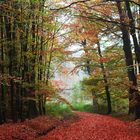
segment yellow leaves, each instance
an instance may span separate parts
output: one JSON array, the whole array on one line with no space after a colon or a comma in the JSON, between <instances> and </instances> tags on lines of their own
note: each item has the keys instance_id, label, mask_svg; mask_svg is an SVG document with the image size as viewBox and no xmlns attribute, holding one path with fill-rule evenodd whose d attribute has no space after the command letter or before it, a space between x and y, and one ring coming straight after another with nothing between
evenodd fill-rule
<instances>
[{"instance_id":1,"label":"yellow leaves","mask_svg":"<svg viewBox=\"0 0 140 140\"><path fill-rule=\"evenodd\" d=\"M56 6L58 9L58 6L63 6L65 4L66 0L47 0L46 3L46 5L51 7L53 4L54 8Z\"/></svg>"},{"instance_id":2,"label":"yellow leaves","mask_svg":"<svg viewBox=\"0 0 140 140\"><path fill-rule=\"evenodd\" d=\"M89 2L94 2L99 3L103 1L101 0L92 0Z\"/></svg>"},{"instance_id":3,"label":"yellow leaves","mask_svg":"<svg viewBox=\"0 0 140 140\"><path fill-rule=\"evenodd\" d=\"M51 2L56 3L62 2L62 0L50 0Z\"/></svg>"},{"instance_id":4,"label":"yellow leaves","mask_svg":"<svg viewBox=\"0 0 140 140\"><path fill-rule=\"evenodd\" d=\"M33 53L29 51L25 53L25 55L28 59L32 57L33 55Z\"/></svg>"},{"instance_id":5,"label":"yellow leaves","mask_svg":"<svg viewBox=\"0 0 140 140\"><path fill-rule=\"evenodd\" d=\"M62 0L53 0L53 2L58 3L58 2L62 2Z\"/></svg>"},{"instance_id":6,"label":"yellow leaves","mask_svg":"<svg viewBox=\"0 0 140 140\"><path fill-rule=\"evenodd\" d=\"M129 95L125 93L125 94L122 95L121 98L126 99L128 99Z\"/></svg>"}]
</instances>

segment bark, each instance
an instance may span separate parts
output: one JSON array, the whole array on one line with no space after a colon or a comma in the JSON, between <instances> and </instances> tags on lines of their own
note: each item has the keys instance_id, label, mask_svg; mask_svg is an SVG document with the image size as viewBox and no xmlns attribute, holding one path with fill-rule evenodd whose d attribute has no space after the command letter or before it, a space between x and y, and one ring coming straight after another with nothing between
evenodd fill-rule
<instances>
[{"instance_id":1,"label":"bark","mask_svg":"<svg viewBox=\"0 0 140 140\"><path fill-rule=\"evenodd\" d=\"M45 111L44 110L45 106L45 102L43 105L44 95L42 94L38 96L38 102L39 114L41 115L45 115ZM40 53L39 60L38 75L38 82L43 81L43 67L42 69L43 65L43 57ZM42 35L40 38L40 50L42 53L44 49L43 46L44 39ZM44 12L44 8L42 8L42 5L44 5L44 1L42 1L40 2L40 6L39 10L42 12ZM44 25L43 15L41 18L41 27L42 33L43 31L43 23ZM38 20L38 24L39 22L40 20ZM38 26L37 27L38 29ZM45 78L45 75L44 76Z\"/></svg>"},{"instance_id":2,"label":"bark","mask_svg":"<svg viewBox=\"0 0 140 140\"><path fill-rule=\"evenodd\" d=\"M4 86L2 82L4 82L0 80L0 84L1 82L0 87L1 85L0 92L0 123L3 124L1 123L6 122L6 118L5 114L6 110L5 103L5 99ZM1 55L0 59L1 63L0 64L0 73L3 77L4 71L4 46L2 42L1 44L1 50L0 57ZM3 24L4 24L2 15L0 18L1 26L1 30L0 28L1 33L1 37L0 35L1 41L4 37Z\"/></svg>"},{"instance_id":3,"label":"bark","mask_svg":"<svg viewBox=\"0 0 140 140\"><path fill-rule=\"evenodd\" d=\"M138 25L140 28L140 17L139 19L140 15L140 7L139 5L138 16ZM140 46L140 30L138 30L138 34L139 44ZM140 2L140 0L139 0L139 4Z\"/></svg>"},{"instance_id":4,"label":"bark","mask_svg":"<svg viewBox=\"0 0 140 140\"><path fill-rule=\"evenodd\" d=\"M104 63L102 62L100 62L101 67L103 75L103 78L105 86L105 90L107 102L107 105L108 109L107 114L110 114L112 111L111 100L109 88L108 81L105 69ZM101 59L103 57L102 54L99 42L98 43L98 52Z\"/></svg>"},{"instance_id":5,"label":"bark","mask_svg":"<svg viewBox=\"0 0 140 140\"><path fill-rule=\"evenodd\" d=\"M91 74L90 61L91 60L87 58L86 63L87 65L86 68L89 76ZM86 44L86 39L82 41L82 46L85 48L87 43ZM86 49L84 49L85 53L89 53L88 52Z\"/></svg>"},{"instance_id":6,"label":"bark","mask_svg":"<svg viewBox=\"0 0 140 140\"><path fill-rule=\"evenodd\" d=\"M93 100L92 98L93 102L93 110L94 112L98 112L98 108L99 110L98 105L98 100L94 98L96 93L97 92L92 90L91 93ZM88 73L88 75L91 75L91 69L90 65L91 61L90 58L86 60L86 69ZM87 44L87 43L86 39L82 41L82 46L85 48ZM88 53L88 50L84 49L85 53Z\"/></svg>"},{"instance_id":7,"label":"bark","mask_svg":"<svg viewBox=\"0 0 140 140\"><path fill-rule=\"evenodd\" d=\"M140 48L136 34L135 27L135 22L133 18L132 12L130 6L130 4L128 0L125 0L125 1L127 12L129 19L129 24L131 25L130 28L130 32L133 40L135 53L137 62L138 62L139 68L139 72L140 70Z\"/></svg>"},{"instance_id":8,"label":"bark","mask_svg":"<svg viewBox=\"0 0 140 140\"><path fill-rule=\"evenodd\" d=\"M97 112L98 114L99 108L98 99L96 99L97 97L96 96L96 92L94 91L92 91L93 104L93 112Z\"/></svg>"},{"instance_id":9,"label":"bark","mask_svg":"<svg viewBox=\"0 0 140 140\"><path fill-rule=\"evenodd\" d=\"M125 56L125 60L127 68L127 72L130 84L131 84L129 89L129 93L131 98L130 101L129 101L130 103L132 98L133 99L134 98L134 94L137 90L137 81L134 70L133 64L133 60L131 48L130 38L128 30L128 28L122 24L121 23L121 27L120 27L122 32L123 46L123 48ZM123 23L125 19L124 11L123 10L121 4L121 2L116 1L119 14L120 18L120 22ZM137 118L138 116L137 112L136 114L137 111L135 107L131 108L130 106L129 109L129 113L133 113L134 112L136 116Z\"/></svg>"},{"instance_id":10,"label":"bark","mask_svg":"<svg viewBox=\"0 0 140 140\"><path fill-rule=\"evenodd\" d=\"M35 88L34 85L35 87L36 77L35 69L36 63L36 56L34 54L35 51L37 51L36 47L35 43L36 45L36 24L35 20L36 22L36 17L34 13L32 14L31 15L32 21L31 25L31 29L32 45L32 55L33 55L31 59L31 72L30 70L31 76L29 82L31 84L32 88L29 89L30 93L26 93L30 95L28 96L34 99L35 99L35 95L31 93L34 93L35 92ZM28 103L28 117L31 118L36 117L38 116L38 112L36 104L37 103L33 100L29 100ZM36 8L34 4L33 2L32 4L32 0L31 1L31 7L30 7L32 11L33 9L33 12Z\"/></svg>"},{"instance_id":11,"label":"bark","mask_svg":"<svg viewBox=\"0 0 140 140\"><path fill-rule=\"evenodd\" d=\"M27 116L29 119L37 117L39 115L38 112L36 104L36 101L33 100L29 100L28 103L28 107Z\"/></svg>"},{"instance_id":12,"label":"bark","mask_svg":"<svg viewBox=\"0 0 140 140\"><path fill-rule=\"evenodd\" d=\"M15 38L15 35L13 30L12 27L11 21L6 17L5 16L5 21L6 25L5 26L7 41L8 41L11 43L6 47L9 48L8 54L9 62L9 74L10 76L14 76L15 69L13 69L17 66L14 66L14 58L16 54L15 52L15 48L13 44L14 43L12 43ZM10 100L11 104L10 106L11 108L11 116L13 121L16 122L16 118L15 116L16 112L14 102L15 91L14 90L14 83L13 78L11 78L10 83L10 92L11 102ZM12 26L15 26L15 24L13 23L14 25Z\"/></svg>"}]
</instances>

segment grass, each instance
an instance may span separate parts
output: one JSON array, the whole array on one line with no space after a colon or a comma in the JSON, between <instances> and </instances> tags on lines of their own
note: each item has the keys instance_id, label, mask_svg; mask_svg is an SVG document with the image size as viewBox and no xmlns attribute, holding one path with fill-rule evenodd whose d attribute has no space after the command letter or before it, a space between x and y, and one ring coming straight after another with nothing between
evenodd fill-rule
<instances>
[{"instance_id":1,"label":"grass","mask_svg":"<svg viewBox=\"0 0 140 140\"><path fill-rule=\"evenodd\" d=\"M73 104L75 110L80 111L89 112L93 112L93 106L90 104L78 103L74 103L76 104Z\"/></svg>"},{"instance_id":2,"label":"grass","mask_svg":"<svg viewBox=\"0 0 140 140\"><path fill-rule=\"evenodd\" d=\"M46 103L46 109L47 115L52 116L59 118L66 119L73 115L73 113L70 107L67 105L63 103L58 103L60 104L51 102L50 103Z\"/></svg>"}]
</instances>

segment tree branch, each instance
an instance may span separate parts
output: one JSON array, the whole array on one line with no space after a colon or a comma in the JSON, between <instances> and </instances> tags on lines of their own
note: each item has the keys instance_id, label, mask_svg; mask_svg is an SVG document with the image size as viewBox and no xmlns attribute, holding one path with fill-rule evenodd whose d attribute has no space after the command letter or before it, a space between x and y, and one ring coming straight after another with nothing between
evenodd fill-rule
<instances>
[{"instance_id":1,"label":"tree branch","mask_svg":"<svg viewBox=\"0 0 140 140\"><path fill-rule=\"evenodd\" d=\"M73 5L80 3L84 3L89 1L91 0L80 0L82 1L77 1L73 2L66 6L58 8L53 8L49 10L61 10L71 7Z\"/></svg>"},{"instance_id":2,"label":"tree branch","mask_svg":"<svg viewBox=\"0 0 140 140\"><path fill-rule=\"evenodd\" d=\"M124 26L131 27L132 29L132 26L128 24L124 23L121 23L117 21L113 20L108 20L103 18L97 17L93 16L95 17L88 16L76 15L74 16L78 16L89 19L90 21L94 20L99 21L110 23L115 23L113 24L121 25L122 24ZM140 28L138 27L134 27L135 29L140 30Z\"/></svg>"}]
</instances>

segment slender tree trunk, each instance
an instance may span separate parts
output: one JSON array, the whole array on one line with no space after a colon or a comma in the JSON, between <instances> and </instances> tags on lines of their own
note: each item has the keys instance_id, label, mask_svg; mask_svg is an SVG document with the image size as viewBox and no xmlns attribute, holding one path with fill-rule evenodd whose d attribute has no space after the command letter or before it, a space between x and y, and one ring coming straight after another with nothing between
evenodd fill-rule
<instances>
[{"instance_id":1,"label":"slender tree trunk","mask_svg":"<svg viewBox=\"0 0 140 140\"><path fill-rule=\"evenodd\" d=\"M86 62L87 65L86 68L89 76L91 74L90 61L90 59L87 59ZM86 40L86 39L82 41L82 45L85 49L87 43ZM88 53L88 50L84 49L85 53Z\"/></svg>"},{"instance_id":2,"label":"slender tree trunk","mask_svg":"<svg viewBox=\"0 0 140 140\"><path fill-rule=\"evenodd\" d=\"M15 76L13 75L14 71L13 67L14 61L14 56L16 55L14 51L14 47L12 41L13 43L14 37L13 32L12 25L10 20L8 20L8 17L5 17L6 27L5 25L6 31L6 35L7 39L10 43L8 46L9 50L8 54L9 60L9 75L11 76ZM15 93L14 90L14 84L13 77L10 81L10 88L11 104L11 116L13 121L15 122L16 120L15 115L14 100Z\"/></svg>"},{"instance_id":3,"label":"slender tree trunk","mask_svg":"<svg viewBox=\"0 0 140 140\"><path fill-rule=\"evenodd\" d=\"M93 110L94 112L98 112L99 111L99 107L98 100L96 96L96 91L92 91L92 96L93 100L92 98L93 104Z\"/></svg>"},{"instance_id":4,"label":"slender tree trunk","mask_svg":"<svg viewBox=\"0 0 140 140\"><path fill-rule=\"evenodd\" d=\"M5 99L4 87L3 80L2 81L0 80L1 85L0 92L0 123L6 122L6 118L5 113L6 112ZM4 46L2 42L1 44L1 50L0 57L1 55L0 59L1 63L0 64L0 73L3 77L4 71ZM1 30L0 28L1 34L1 38L0 36L1 40L4 38L3 24L4 25L3 19L2 15L0 18L1 22L0 20L1 26Z\"/></svg>"},{"instance_id":5,"label":"slender tree trunk","mask_svg":"<svg viewBox=\"0 0 140 140\"><path fill-rule=\"evenodd\" d=\"M29 71L29 61L26 55L25 54L28 50L28 45L29 29L29 24L25 25L27 26L26 30L23 26L24 25L21 25L21 29L25 32L25 38L22 33L20 36L20 40L21 50L21 57L23 57L22 60L23 58L23 63L22 61L23 68L21 74L22 72L22 80L20 94L20 101L21 99L20 106L20 119L23 121L25 118L25 112L28 111L24 109L26 105L25 104L23 101L24 100L22 99L26 97L28 93L26 93L26 87L22 87L23 85L23 81L29 83L29 75L27 74ZM24 42L22 41L25 40Z\"/></svg>"},{"instance_id":6,"label":"slender tree trunk","mask_svg":"<svg viewBox=\"0 0 140 140\"><path fill-rule=\"evenodd\" d=\"M98 100L94 98L96 94L96 93L97 92L92 90L91 92L93 104L93 110L94 112L98 112ZM88 75L91 75L91 71L90 62L92 60L88 59L87 58L86 65L86 69L88 73ZM87 43L86 39L82 41L82 45L84 48L85 53L88 53L88 49L87 51L85 48L87 44Z\"/></svg>"},{"instance_id":7,"label":"slender tree trunk","mask_svg":"<svg viewBox=\"0 0 140 140\"><path fill-rule=\"evenodd\" d=\"M109 88L108 81L105 69L104 63L102 62L100 62L101 67L103 75L103 78L105 86L105 90L106 94L107 102L108 109L107 114L110 114L112 111L111 101ZM98 51L100 58L103 58L100 46L99 41L98 43Z\"/></svg>"},{"instance_id":8,"label":"slender tree trunk","mask_svg":"<svg viewBox=\"0 0 140 140\"><path fill-rule=\"evenodd\" d=\"M36 26L37 28L36 23L37 18L36 16L34 11L31 15L32 20L31 27L31 31L32 43L31 47L32 55L33 55L31 59L31 69L30 73L31 71L31 76L29 81L31 85L32 89L31 87L29 91L30 93L27 93L30 95L28 96L32 98L32 99L28 101L28 108L27 115L29 118L33 118L37 116L38 116L38 112L35 98L35 95L31 93L36 92L35 91L36 75L35 69L36 63L36 57L34 53L35 52L37 51L36 44L37 43L36 40L36 29L37 31ZM32 0L30 1L31 7L30 6L31 10L34 10L32 11L36 10L36 6L33 2Z\"/></svg>"}]
</instances>

